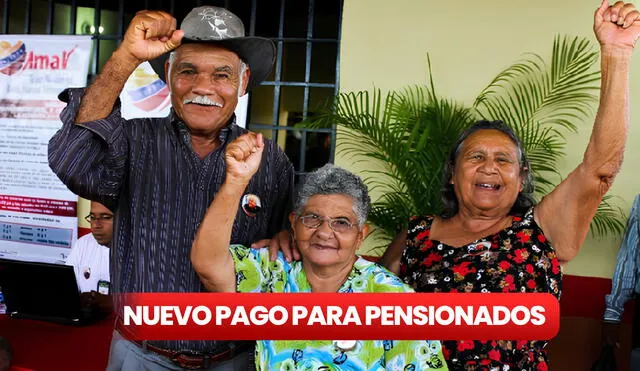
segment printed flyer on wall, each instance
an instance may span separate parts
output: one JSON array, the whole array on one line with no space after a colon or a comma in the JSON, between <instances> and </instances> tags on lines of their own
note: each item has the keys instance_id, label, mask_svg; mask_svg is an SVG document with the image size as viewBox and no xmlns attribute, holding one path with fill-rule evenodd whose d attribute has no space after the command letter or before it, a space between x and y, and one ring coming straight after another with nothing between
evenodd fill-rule
<instances>
[{"instance_id":1,"label":"printed flyer on wall","mask_svg":"<svg viewBox=\"0 0 640 371\"><path fill-rule=\"evenodd\" d=\"M43 35L0 35L0 257L23 260L59 262L65 259L77 237L77 196L68 190L49 167L47 157L48 141L61 126L59 115L65 104L57 99L58 94L67 87L86 87L91 41L89 36Z\"/></svg>"}]
</instances>

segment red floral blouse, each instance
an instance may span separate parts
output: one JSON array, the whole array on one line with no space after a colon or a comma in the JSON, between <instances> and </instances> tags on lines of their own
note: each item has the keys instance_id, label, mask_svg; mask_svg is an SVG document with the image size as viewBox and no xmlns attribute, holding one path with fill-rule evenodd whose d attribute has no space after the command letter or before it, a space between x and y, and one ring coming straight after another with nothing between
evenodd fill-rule
<instances>
[{"instance_id":1,"label":"red floral blouse","mask_svg":"<svg viewBox=\"0 0 640 371\"><path fill-rule=\"evenodd\" d=\"M461 247L450 246L429 238L433 216L415 217L411 218L408 229L407 244L401 260L400 277L418 292L540 292L551 293L560 299L562 274L555 252L534 220L532 207L523 217L514 216L510 226L499 232ZM482 371L487 370L514 371L518 370L544 371L548 370L547 341L526 341L504 340L483 341L462 340L442 342L444 355L451 371Z\"/></svg>"}]
</instances>

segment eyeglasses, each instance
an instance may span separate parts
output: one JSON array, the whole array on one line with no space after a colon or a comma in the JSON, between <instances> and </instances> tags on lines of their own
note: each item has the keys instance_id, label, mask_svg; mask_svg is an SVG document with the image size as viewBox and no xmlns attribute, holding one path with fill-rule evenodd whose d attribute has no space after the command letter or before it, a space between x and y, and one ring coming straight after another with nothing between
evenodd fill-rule
<instances>
[{"instance_id":1,"label":"eyeglasses","mask_svg":"<svg viewBox=\"0 0 640 371\"><path fill-rule=\"evenodd\" d=\"M321 227L325 220L327 221L329 226L331 230L337 233L344 233L350 231L354 225L347 219L343 217L335 218L326 217L313 214L301 216L297 219L301 220L302 224L309 228L314 229Z\"/></svg>"},{"instance_id":2,"label":"eyeglasses","mask_svg":"<svg viewBox=\"0 0 640 371\"><path fill-rule=\"evenodd\" d=\"M110 214L104 214L96 215L90 214L85 217L86 222L92 223L98 221L105 222L112 221L114 215Z\"/></svg>"}]
</instances>

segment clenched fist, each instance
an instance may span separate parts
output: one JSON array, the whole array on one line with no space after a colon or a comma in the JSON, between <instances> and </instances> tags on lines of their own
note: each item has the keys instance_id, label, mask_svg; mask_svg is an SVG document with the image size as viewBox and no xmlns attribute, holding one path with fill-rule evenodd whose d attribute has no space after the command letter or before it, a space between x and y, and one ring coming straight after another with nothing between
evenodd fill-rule
<instances>
[{"instance_id":1,"label":"clenched fist","mask_svg":"<svg viewBox=\"0 0 640 371\"><path fill-rule=\"evenodd\" d=\"M608 0L603 0L600 7L596 10L594 18L594 31L599 43L603 46L612 46L627 49L633 49L637 40L640 35L640 13L633 4L619 1L609 7Z\"/></svg>"},{"instance_id":2,"label":"clenched fist","mask_svg":"<svg viewBox=\"0 0 640 371\"><path fill-rule=\"evenodd\" d=\"M175 18L169 14L163 11L156 11L144 10L136 13L129 25L119 49L123 52L136 59L141 63L155 58L178 47L181 43L184 32L181 30L177 30L177 23Z\"/></svg>"},{"instance_id":3,"label":"clenched fist","mask_svg":"<svg viewBox=\"0 0 640 371\"><path fill-rule=\"evenodd\" d=\"M256 173L259 168L264 148L264 142L262 134L258 134L250 132L237 138L227 146L225 154L226 170L226 182L246 186L249 182L252 176Z\"/></svg>"}]
</instances>

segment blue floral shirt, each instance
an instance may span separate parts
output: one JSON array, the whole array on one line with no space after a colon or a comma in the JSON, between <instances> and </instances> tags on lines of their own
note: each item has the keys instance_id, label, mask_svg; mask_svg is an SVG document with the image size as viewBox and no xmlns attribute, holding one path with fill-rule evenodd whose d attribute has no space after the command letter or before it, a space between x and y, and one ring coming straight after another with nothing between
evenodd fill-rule
<instances>
[{"instance_id":1,"label":"blue floral shirt","mask_svg":"<svg viewBox=\"0 0 640 371\"><path fill-rule=\"evenodd\" d=\"M307 341L277 341L263 340L256 343L256 366L258 370L277 370L286 371L303 370L307 371L360 370L376 371L387 370L409 371L428 370L447 370L439 341L426 340L414 341L373 340L346 342L311 340ZM237 292L292 293L311 292L311 288L300 261L289 263L280 254L275 262L269 261L268 249L250 249L240 245L233 245L230 250L235 263ZM391 273L379 265L359 257L355 263L350 274L337 292L344 293L361 292L413 292L412 289Z\"/></svg>"}]
</instances>

